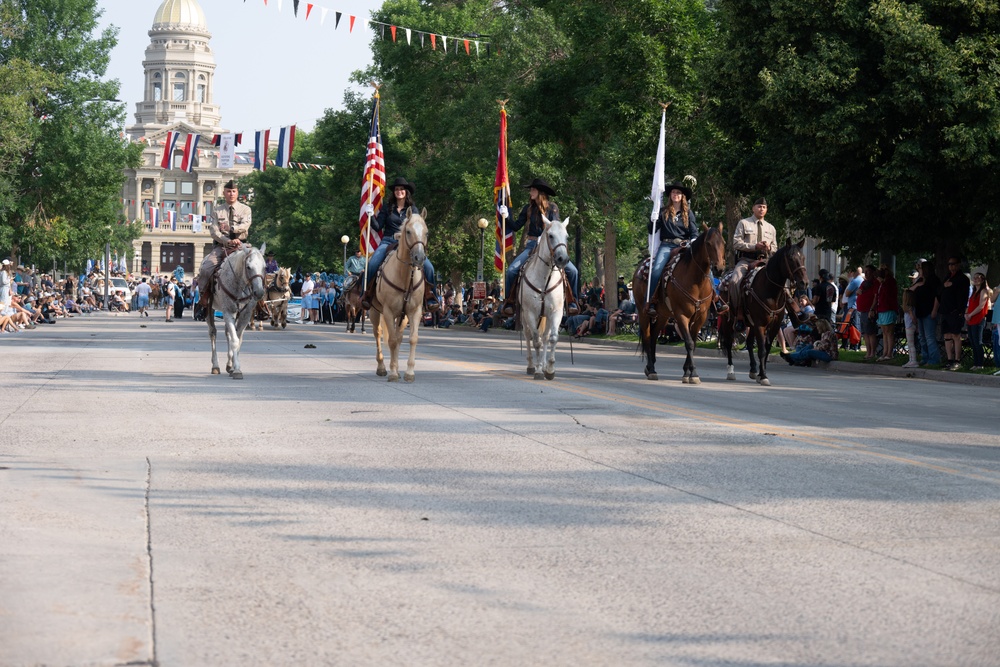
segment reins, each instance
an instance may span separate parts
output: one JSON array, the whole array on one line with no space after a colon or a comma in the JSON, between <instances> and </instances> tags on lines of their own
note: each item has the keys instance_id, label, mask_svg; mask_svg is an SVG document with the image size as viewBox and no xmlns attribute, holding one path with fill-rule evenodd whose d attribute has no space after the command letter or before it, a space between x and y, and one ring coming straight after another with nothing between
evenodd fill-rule
<instances>
[{"instance_id":1,"label":"reins","mask_svg":"<svg viewBox=\"0 0 1000 667\"><path fill-rule=\"evenodd\" d=\"M258 278L261 282L262 288L266 291L263 275L257 273L250 275L249 279L247 280L249 262L251 253L249 248L238 252L246 252L247 256L244 259L242 267L243 277L247 284L241 292L241 296L234 295L222 280L220 276L216 276L216 285L238 306L237 313L243 310L244 304L253 299L253 281ZM222 268L228 267L233 276L237 277L235 266L233 266L234 262L226 261ZM247 296L242 296L243 292L247 292Z\"/></svg>"}]
</instances>

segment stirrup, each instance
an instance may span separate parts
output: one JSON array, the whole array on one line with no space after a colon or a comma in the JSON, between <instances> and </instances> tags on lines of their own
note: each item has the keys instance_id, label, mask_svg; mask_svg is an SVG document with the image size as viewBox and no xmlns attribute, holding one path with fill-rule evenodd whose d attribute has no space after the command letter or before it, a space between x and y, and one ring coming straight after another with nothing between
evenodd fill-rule
<instances>
[{"instance_id":1,"label":"stirrup","mask_svg":"<svg viewBox=\"0 0 1000 667\"><path fill-rule=\"evenodd\" d=\"M654 300L652 300L647 303L646 308L646 314L649 320L654 323L656 322L658 316L657 313L657 302Z\"/></svg>"},{"instance_id":2,"label":"stirrup","mask_svg":"<svg viewBox=\"0 0 1000 667\"><path fill-rule=\"evenodd\" d=\"M744 320L740 318L735 321L733 328L735 332L740 333L744 332L746 330L746 326Z\"/></svg>"},{"instance_id":3,"label":"stirrup","mask_svg":"<svg viewBox=\"0 0 1000 667\"><path fill-rule=\"evenodd\" d=\"M578 304L575 300L571 300L566 306L567 314L571 316L580 314L580 309Z\"/></svg>"},{"instance_id":4,"label":"stirrup","mask_svg":"<svg viewBox=\"0 0 1000 667\"><path fill-rule=\"evenodd\" d=\"M505 317L511 317L515 315L516 307L514 302L509 300L505 300L502 306L501 310L501 314Z\"/></svg>"},{"instance_id":5,"label":"stirrup","mask_svg":"<svg viewBox=\"0 0 1000 667\"><path fill-rule=\"evenodd\" d=\"M426 312L433 312L437 311L440 307L440 303L437 299L433 297L425 300L424 308Z\"/></svg>"},{"instance_id":6,"label":"stirrup","mask_svg":"<svg viewBox=\"0 0 1000 667\"><path fill-rule=\"evenodd\" d=\"M716 315L722 315L730 311L729 305L720 299L717 299L714 303L716 311Z\"/></svg>"}]
</instances>

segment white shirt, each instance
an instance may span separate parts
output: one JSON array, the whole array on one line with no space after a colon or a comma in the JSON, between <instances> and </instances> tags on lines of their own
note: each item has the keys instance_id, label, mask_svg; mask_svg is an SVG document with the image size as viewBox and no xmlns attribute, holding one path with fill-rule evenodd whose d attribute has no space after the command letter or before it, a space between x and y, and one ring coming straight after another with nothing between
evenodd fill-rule
<instances>
[{"instance_id":1,"label":"white shirt","mask_svg":"<svg viewBox=\"0 0 1000 667\"><path fill-rule=\"evenodd\" d=\"M304 282L301 289L301 295L303 296L311 294L314 291L315 285L314 281L310 278L307 278Z\"/></svg>"}]
</instances>

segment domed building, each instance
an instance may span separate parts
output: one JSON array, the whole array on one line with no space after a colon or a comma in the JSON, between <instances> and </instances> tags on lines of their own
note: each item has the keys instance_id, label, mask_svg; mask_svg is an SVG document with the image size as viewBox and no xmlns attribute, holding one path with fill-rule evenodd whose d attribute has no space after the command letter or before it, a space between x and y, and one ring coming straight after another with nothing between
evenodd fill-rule
<instances>
[{"instance_id":1,"label":"domed building","mask_svg":"<svg viewBox=\"0 0 1000 667\"><path fill-rule=\"evenodd\" d=\"M210 214L217 201L221 201L223 183L251 172L253 164L237 164L231 169L219 169L218 149L212 145L214 135L228 132L221 125L221 108L214 103L214 74L216 65L209 43L211 38L203 10L196 0L163 0L154 15L144 62L144 99L136 104L136 124L126 127L130 140L146 143L141 166L126 171L127 180L123 193L127 219L142 221L147 226L142 237L133 243L134 255L130 269L146 274L169 273L179 265L193 275L212 243L205 224L198 221ZM201 136L192 172L181 170L185 135ZM166 135L171 131L180 132L180 137L172 156L169 170L160 167ZM157 226L153 226L151 208L157 211ZM168 223L171 211L175 220L174 227Z\"/></svg>"}]
</instances>

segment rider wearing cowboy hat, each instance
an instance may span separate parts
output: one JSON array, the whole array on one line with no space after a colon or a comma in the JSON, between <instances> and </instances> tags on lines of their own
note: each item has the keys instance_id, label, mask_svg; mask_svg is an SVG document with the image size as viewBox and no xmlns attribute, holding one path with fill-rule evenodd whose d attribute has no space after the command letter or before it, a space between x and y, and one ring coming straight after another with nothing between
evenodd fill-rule
<instances>
[{"instance_id":1,"label":"rider wearing cowboy hat","mask_svg":"<svg viewBox=\"0 0 1000 667\"><path fill-rule=\"evenodd\" d=\"M529 189L530 202L523 207L517 219L506 227L507 233L514 233L526 226L527 242L523 251L509 264L505 277L505 300L503 306L503 314L508 317L514 315L516 288L520 271L530 254L535 248L544 228L542 217L543 213L550 220L559 220L559 209L555 203L548 200L557 193L544 179L536 178L529 184L524 187ZM572 262L568 262L565 267L566 310L569 315L579 314L578 298L579 290L579 271ZM508 211L506 206L501 205L498 210L501 216L507 217Z\"/></svg>"},{"instance_id":2,"label":"rider wearing cowboy hat","mask_svg":"<svg viewBox=\"0 0 1000 667\"><path fill-rule=\"evenodd\" d=\"M395 236L401 229L409 213L420 213L412 199L415 187L403 177L397 177L391 186L393 197L384 199L382 207L376 217L370 203L365 210L369 216L372 230L383 232L381 242L369 259L367 270L367 288L362 299L362 306L369 310L375 294L375 277L388 252L389 248L395 241ZM425 258L423 265L425 284L424 295L426 312L435 312L440 305L435 295L435 270L429 259Z\"/></svg>"}]
</instances>

